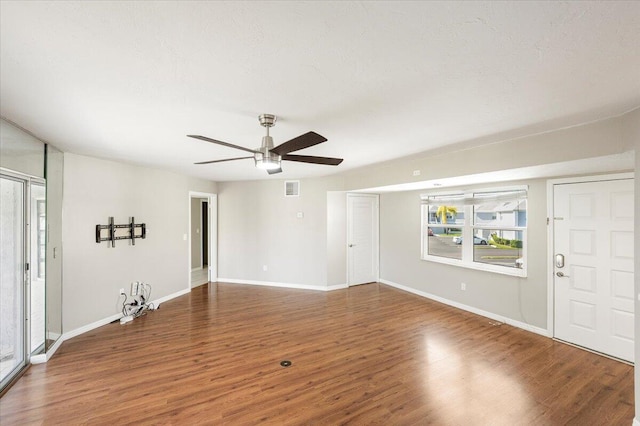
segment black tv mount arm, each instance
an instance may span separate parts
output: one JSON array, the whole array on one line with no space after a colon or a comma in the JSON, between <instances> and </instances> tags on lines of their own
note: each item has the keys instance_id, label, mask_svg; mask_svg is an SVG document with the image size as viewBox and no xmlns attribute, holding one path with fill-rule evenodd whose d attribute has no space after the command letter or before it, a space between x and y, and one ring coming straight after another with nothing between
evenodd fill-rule
<instances>
[{"instance_id":1,"label":"black tv mount arm","mask_svg":"<svg viewBox=\"0 0 640 426\"><path fill-rule=\"evenodd\" d=\"M96 243L99 243L104 241L111 242L111 246L115 248L115 240L131 240L132 245L135 245L135 239L139 238L146 239L146 224L135 224L134 216L130 218L130 223L126 224L114 224L114 218L109 216L109 225L96 225L95 231ZM116 229L128 229L128 234L124 235L116 236ZM108 230L108 234L106 237L102 237L102 230ZM136 233L136 229L141 229L140 233Z\"/></svg>"}]
</instances>

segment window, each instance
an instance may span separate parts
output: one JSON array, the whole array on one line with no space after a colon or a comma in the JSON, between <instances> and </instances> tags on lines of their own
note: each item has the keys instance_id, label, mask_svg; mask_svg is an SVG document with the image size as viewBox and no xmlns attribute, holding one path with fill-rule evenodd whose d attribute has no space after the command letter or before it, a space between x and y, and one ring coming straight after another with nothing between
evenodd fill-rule
<instances>
[{"instance_id":1,"label":"window","mask_svg":"<svg viewBox=\"0 0 640 426\"><path fill-rule=\"evenodd\" d=\"M461 196L443 196L429 197L430 202L426 206L428 215L427 226L427 235L428 239L427 250L427 254L431 256L436 256L462 260L462 246L458 241L462 242L462 229L465 224L465 219L463 206L458 204L456 200Z\"/></svg>"},{"instance_id":2,"label":"window","mask_svg":"<svg viewBox=\"0 0 640 426\"><path fill-rule=\"evenodd\" d=\"M422 237L423 244L422 259L519 276L526 276L527 187L519 187L432 195L421 195L423 224Z\"/></svg>"}]
</instances>

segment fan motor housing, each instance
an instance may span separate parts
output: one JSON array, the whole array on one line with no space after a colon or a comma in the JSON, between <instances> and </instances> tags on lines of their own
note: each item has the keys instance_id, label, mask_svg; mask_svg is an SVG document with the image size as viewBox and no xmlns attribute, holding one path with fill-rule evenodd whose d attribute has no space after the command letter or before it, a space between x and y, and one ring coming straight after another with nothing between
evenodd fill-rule
<instances>
[{"instance_id":1,"label":"fan motor housing","mask_svg":"<svg viewBox=\"0 0 640 426\"><path fill-rule=\"evenodd\" d=\"M262 137L262 144L260 148L257 149L260 151L267 150L271 150L274 146L272 137L267 135Z\"/></svg>"},{"instance_id":2,"label":"fan motor housing","mask_svg":"<svg viewBox=\"0 0 640 426\"><path fill-rule=\"evenodd\" d=\"M274 126L277 119L276 115L270 114L261 114L259 117L259 121L262 126L267 128L270 127Z\"/></svg>"}]
</instances>

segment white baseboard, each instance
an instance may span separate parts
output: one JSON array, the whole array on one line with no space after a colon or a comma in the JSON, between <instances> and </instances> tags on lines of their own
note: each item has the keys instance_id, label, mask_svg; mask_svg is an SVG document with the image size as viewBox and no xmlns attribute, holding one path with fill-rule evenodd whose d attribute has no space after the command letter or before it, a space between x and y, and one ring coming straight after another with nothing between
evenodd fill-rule
<instances>
[{"instance_id":1,"label":"white baseboard","mask_svg":"<svg viewBox=\"0 0 640 426\"><path fill-rule=\"evenodd\" d=\"M633 421L632 426L640 426L640 420L636 417L634 417Z\"/></svg>"},{"instance_id":2,"label":"white baseboard","mask_svg":"<svg viewBox=\"0 0 640 426\"><path fill-rule=\"evenodd\" d=\"M345 283L346 284L340 284L327 286L327 291L330 291L342 289L346 289L350 286L349 285Z\"/></svg>"},{"instance_id":3,"label":"white baseboard","mask_svg":"<svg viewBox=\"0 0 640 426\"><path fill-rule=\"evenodd\" d=\"M159 304L178 297L189 293L191 288L187 288L171 294L160 298L153 301L154 304L159 305Z\"/></svg>"},{"instance_id":4,"label":"white baseboard","mask_svg":"<svg viewBox=\"0 0 640 426\"><path fill-rule=\"evenodd\" d=\"M123 315L121 312L78 328L66 333L64 333L59 337L51 348L44 354L38 355L31 357L31 363L33 364L46 363L54 354L63 342L77 336L120 319ZM168 295L152 301L152 302L156 308L160 306L160 304L190 292L190 289L185 289L169 295Z\"/></svg>"},{"instance_id":5,"label":"white baseboard","mask_svg":"<svg viewBox=\"0 0 640 426\"><path fill-rule=\"evenodd\" d=\"M46 363L55 353L64 341L63 335L58 334L58 338L52 346L45 354L41 354L34 356L29 359L32 364L37 364Z\"/></svg>"},{"instance_id":6,"label":"white baseboard","mask_svg":"<svg viewBox=\"0 0 640 426\"><path fill-rule=\"evenodd\" d=\"M545 329L499 315L457 302L446 299L442 297L425 292L409 287L386 280L380 278L379 282L435 301L463 310L501 322L547 337L552 337L546 329Z\"/></svg>"},{"instance_id":7,"label":"white baseboard","mask_svg":"<svg viewBox=\"0 0 640 426\"><path fill-rule=\"evenodd\" d=\"M119 320L123 315L122 313L118 313L86 325L75 329L63 334L62 340L67 340L90 331L97 328L110 323L116 320Z\"/></svg>"},{"instance_id":8,"label":"white baseboard","mask_svg":"<svg viewBox=\"0 0 640 426\"><path fill-rule=\"evenodd\" d=\"M286 283L251 280L240 279L222 278L218 278L217 282L237 284L255 285L275 287L298 289L321 291L328 291L346 288L346 284L343 285L325 286L326 287L303 284Z\"/></svg>"}]
</instances>

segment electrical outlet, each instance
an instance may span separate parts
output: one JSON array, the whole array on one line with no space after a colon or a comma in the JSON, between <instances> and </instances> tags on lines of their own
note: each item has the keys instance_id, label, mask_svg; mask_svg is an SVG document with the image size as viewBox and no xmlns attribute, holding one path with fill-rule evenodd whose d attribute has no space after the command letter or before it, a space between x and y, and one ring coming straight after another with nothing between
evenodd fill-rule
<instances>
[{"instance_id":1,"label":"electrical outlet","mask_svg":"<svg viewBox=\"0 0 640 426\"><path fill-rule=\"evenodd\" d=\"M124 288L120 288L119 293L119 295L126 295L125 289Z\"/></svg>"},{"instance_id":2,"label":"electrical outlet","mask_svg":"<svg viewBox=\"0 0 640 426\"><path fill-rule=\"evenodd\" d=\"M267 265L263 265L263 271L268 271L268 266Z\"/></svg>"},{"instance_id":3,"label":"electrical outlet","mask_svg":"<svg viewBox=\"0 0 640 426\"><path fill-rule=\"evenodd\" d=\"M466 291L466 283L462 282L461 285L461 289L462 291Z\"/></svg>"},{"instance_id":4,"label":"electrical outlet","mask_svg":"<svg viewBox=\"0 0 640 426\"><path fill-rule=\"evenodd\" d=\"M421 172L420 170L413 170L413 176L420 176Z\"/></svg>"},{"instance_id":5,"label":"electrical outlet","mask_svg":"<svg viewBox=\"0 0 640 426\"><path fill-rule=\"evenodd\" d=\"M132 282L131 285L131 291L130 295L133 296L137 296L139 292L139 283L137 282Z\"/></svg>"}]
</instances>

